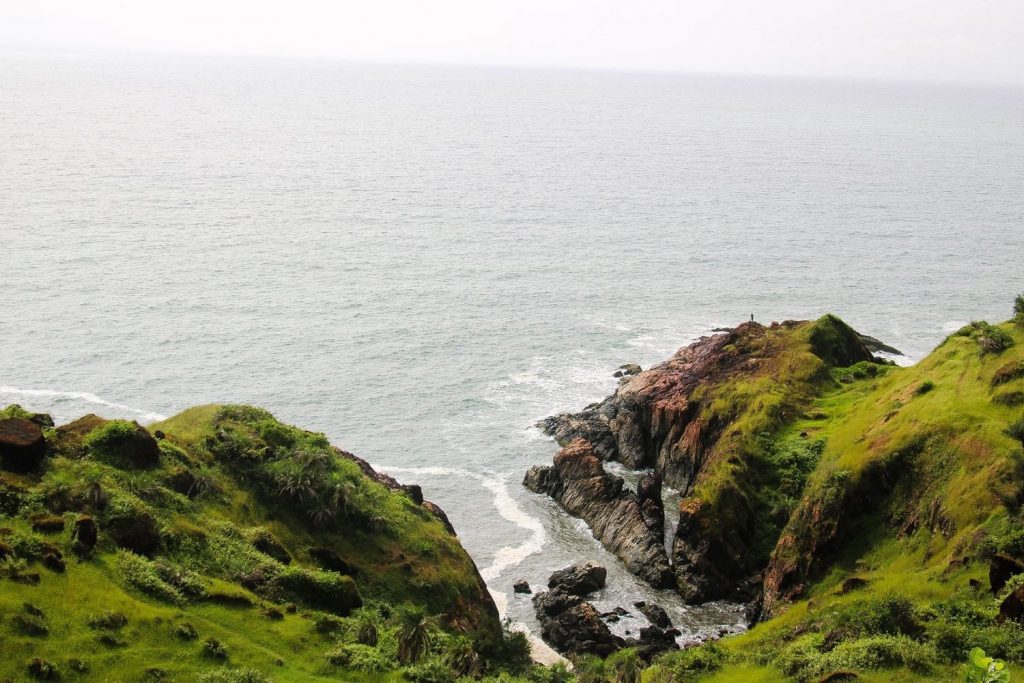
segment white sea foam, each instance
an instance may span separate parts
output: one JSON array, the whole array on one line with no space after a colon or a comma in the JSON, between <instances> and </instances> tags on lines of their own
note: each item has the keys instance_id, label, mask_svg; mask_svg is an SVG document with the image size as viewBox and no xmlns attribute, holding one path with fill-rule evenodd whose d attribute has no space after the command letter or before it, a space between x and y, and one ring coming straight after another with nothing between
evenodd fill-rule
<instances>
[{"instance_id":1,"label":"white sea foam","mask_svg":"<svg viewBox=\"0 0 1024 683\"><path fill-rule=\"evenodd\" d=\"M89 392L65 391L42 389L22 389L6 385L0 385L0 395L10 395L44 399L51 399L44 404L57 404L69 402L76 402L100 405L126 413L137 415L147 422L165 420L166 416L161 414L109 401Z\"/></svg>"}]
</instances>

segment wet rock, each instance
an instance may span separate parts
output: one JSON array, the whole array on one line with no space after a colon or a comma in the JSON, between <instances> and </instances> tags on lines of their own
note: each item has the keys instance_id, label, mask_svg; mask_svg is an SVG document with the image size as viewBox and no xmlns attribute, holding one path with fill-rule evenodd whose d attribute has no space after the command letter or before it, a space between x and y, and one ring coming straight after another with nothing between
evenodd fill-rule
<instances>
[{"instance_id":1,"label":"wet rock","mask_svg":"<svg viewBox=\"0 0 1024 683\"><path fill-rule=\"evenodd\" d=\"M576 596L563 593L559 589L537 594L533 599L538 619L541 623L542 638L556 650L567 655L594 654L605 658L623 646L624 641L610 632L607 625L602 621L600 613L589 603Z\"/></svg>"},{"instance_id":2,"label":"wet rock","mask_svg":"<svg viewBox=\"0 0 1024 683\"><path fill-rule=\"evenodd\" d=\"M644 521L651 533L662 538L664 534L664 522L665 516L662 497L662 484L660 476L656 474L645 474L638 483L637 496Z\"/></svg>"},{"instance_id":3,"label":"wet rock","mask_svg":"<svg viewBox=\"0 0 1024 683\"><path fill-rule=\"evenodd\" d=\"M513 589L514 593L519 594L531 594L532 592L531 588L528 582L524 580L520 580L513 584Z\"/></svg>"},{"instance_id":4,"label":"wet rock","mask_svg":"<svg viewBox=\"0 0 1024 683\"><path fill-rule=\"evenodd\" d=\"M591 529L594 535L605 547L623 561L628 570L658 588L671 587L675 582L663 543L663 537L660 529L663 525L663 514L659 520L655 507L649 504L646 517L638 496L625 487L622 478L607 473L590 443L578 438L555 455L553 468L531 468L523 483L532 490L545 493L558 502L567 512L584 520ZM647 488L649 492L655 487L651 484Z\"/></svg>"},{"instance_id":5,"label":"wet rock","mask_svg":"<svg viewBox=\"0 0 1024 683\"><path fill-rule=\"evenodd\" d=\"M660 628L670 628L672 624L667 612L660 606L654 603L648 603L644 601L638 601L633 605L654 625Z\"/></svg>"},{"instance_id":6,"label":"wet rock","mask_svg":"<svg viewBox=\"0 0 1024 683\"><path fill-rule=\"evenodd\" d=\"M97 526L92 517L86 516L82 516L76 521L72 536L73 542L73 551L80 557L86 557L90 556L98 538L98 531Z\"/></svg>"},{"instance_id":7,"label":"wet rock","mask_svg":"<svg viewBox=\"0 0 1024 683\"><path fill-rule=\"evenodd\" d=\"M532 599L533 605L538 618L543 621L543 617L551 617L561 613L573 606L580 604L582 600L579 596L566 593L559 590L552 590L536 594Z\"/></svg>"},{"instance_id":8,"label":"wet rock","mask_svg":"<svg viewBox=\"0 0 1024 683\"><path fill-rule=\"evenodd\" d=\"M25 418L13 417L0 420L0 468L17 473L26 473L38 469L46 453L46 443L40 426Z\"/></svg>"},{"instance_id":9,"label":"wet rock","mask_svg":"<svg viewBox=\"0 0 1024 683\"><path fill-rule=\"evenodd\" d=\"M638 655L648 663L657 655L666 651L679 649L675 639L679 632L674 629L666 630L653 625L640 629L637 650Z\"/></svg>"},{"instance_id":10,"label":"wet rock","mask_svg":"<svg viewBox=\"0 0 1024 683\"><path fill-rule=\"evenodd\" d=\"M620 366L619 369L623 375L630 376L634 376L639 374L643 371L640 365L633 363L627 363Z\"/></svg>"},{"instance_id":11,"label":"wet rock","mask_svg":"<svg viewBox=\"0 0 1024 683\"><path fill-rule=\"evenodd\" d=\"M555 572L549 577L548 588L554 590L556 589L568 594L584 596L599 590L605 586L607 574L607 570L603 567L590 563L583 565L574 565Z\"/></svg>"}]
</instances>

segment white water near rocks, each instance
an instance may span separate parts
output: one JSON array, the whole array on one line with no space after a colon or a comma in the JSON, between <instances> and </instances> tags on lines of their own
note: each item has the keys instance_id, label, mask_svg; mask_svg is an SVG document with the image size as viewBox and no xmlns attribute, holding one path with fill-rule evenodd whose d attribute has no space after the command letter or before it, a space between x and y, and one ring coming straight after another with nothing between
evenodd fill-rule
<instances>
[{"instance_id":1,"label":"white water near rocks","mask_svg":"<svg viewBox=\"0 0 1024 683\"><path fill-rule=\"evenodd\" d=\"M4 293L0 329L0 403L17 402L64 420L89 412L148 421L201 402L246 402L268 407L281 419L314 429L423 491L446 510L508 616L536 630L528 598L510 592L516 578L541 588L552 570L587 559L609 566L609 585L595 600L602 611L643 599L661 603L690 640L742 625L734 605L688 606L633 579L572 517L519 485L529 465L548 462L556 447L532 426L538 418L600 400L617 386L611 372L623 362L655 363L714 327L756 319L810 318L831 311L916 358L970 318L1005 319L1024 274L1024 91L1013 89L634 74L344 65L325 62L62 55L6 55L0 66L0 268ZM614 626L622 634L645 623L636 613Z\"/></svg>"}]
</instances>

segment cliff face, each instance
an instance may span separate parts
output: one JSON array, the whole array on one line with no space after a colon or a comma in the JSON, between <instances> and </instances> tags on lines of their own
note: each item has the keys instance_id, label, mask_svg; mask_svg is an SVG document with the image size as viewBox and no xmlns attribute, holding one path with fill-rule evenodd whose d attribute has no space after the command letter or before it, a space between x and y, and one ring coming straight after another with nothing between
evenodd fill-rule
<instances>
[{"instance_id":1,"label":"cliff face","mask_svg":"<svg viewBox=\"0 0 1024 683\"><path fill-rule=\"evenodd\" d=\"M400 668L396 641L402 614L423 612L453 637L462 633L492 644L503 638L495 605L475 566L441 510L424 499L421 491L374 471L364 460L330 445L324 436L283 424L265 411L247 406L201 406L149 427L91 416L61 426L12 406L0 414L0 612L22 615L10 632L5 618L0 638L20 656L0 658L0 677L23 677L27 659L37 658L57 670L107 679L140 680L146 667L183 680L229 659L288 681L337 676L370 657L375 671ZM337 633L361 633L368 623L373 632L351 645L363 659L356 662ZM119 651L117 659L96 650L98 636L103 648Z\"/></svg>"},{"instance_id":2,"label":"cliff face","mask_svg":"<svg viewBox=\"0 0 1024 683\"><path fill-rule=\"evenodd\" d=\"M830 372L833 367L872 362L871 354L854 331L833 316L810 322L787 322L769 327L747 322L728 333L706 337L676 353L671 359L624 381L612 396L580 413L549 417L540 426L563 445L576 438L588 443L598 458L619 461L631 468L652 468L667 485L681 490L680 523L673 543L672 560L677 588L686 599L695 603L722 598L744 599L752 597L760 585L759 572L766 562L773 541L785 520L787 502L767 494L788 471L766 453L764 438L795 419L818 394L835 384ZM591 510L588 521L601 516L600 512Z\"/></svg>"}]
</instances>

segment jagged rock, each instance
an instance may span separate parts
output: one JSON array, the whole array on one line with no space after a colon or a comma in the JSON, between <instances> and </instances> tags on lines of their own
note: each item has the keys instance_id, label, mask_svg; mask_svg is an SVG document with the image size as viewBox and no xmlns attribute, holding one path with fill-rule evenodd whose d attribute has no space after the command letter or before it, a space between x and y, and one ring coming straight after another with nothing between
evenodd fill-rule
<instances>
[{"instance_id":1,"label":"jagged rock","mask_svg":"<svg viewBox=\"0 0 1024 683\"><path fill-rule=\"evenodd\" d=\"M602 621L600 613L588 602L584 602L579 596L567 594L558 589L536 594L533 599L537 617L541 624L543 639L555 649L566 655L594 654L604 657L623 647L624 641L611 633L606 624Z\"/></svg>"},{"instance_id":2,"label":"jagged rock","mask_svg":"<svg viewBox=\"0 0 1024 683\"><path fill-rule=\"evenodd\" d=\"M46 442L39 425L26 418L14 417L0 420L0 468L13 472L20 473L30 472L38 468L46 453Z\"/></svg>"},{"instance_id":3,"label":"jagged rock","mask_svg":"<svg viewBox=\"0 0 1024 683\"><path fill-rule=\"evenodd\" d=\"M859 339L870 352L875 353L881 352L893 355L903 356L904 354L896 348L868 335L858 333Z\"/></svg>"},{"instance_id":4,"label":"jagged rock","mask_svg":"<svg viewBox=\"0 0 1024 683\"><path fill-rule=\"evenodd\" d=\"M543 616L555 616L574 606L583 602L582 597L566 593L560 590L551 590L544 592L538 593L533 596L532 601L539 620Z\"/></svg>"},{"instance_id":5,"label":"jagged rock","mask_svg":"<svg viewBox=\"0 0 1024 683\"><path fill-rule=\"evenodd\" d=\"M644 521L650 531L658 537L664 537L664 524L665 516L662 497L662 484L660 476L652 473L644 475L638 483L637 495Z\"/></svg>"},{"instance_id":6,"label":"jagged rock","mask_svg":"<svg viewBox=\"0 0 1024 683\"><path fill-rule=\"evenodd\" d=\"M663 527L663 519L660 524L649 525L636 494L626 488L622 479L607 473L589 443L581 439L572 442L555 455L553 468L532 468L527 474L523 484L535 491L547 493L569 513L582 519L588 524L597 539L626 565L627 569L657 588L670 587L675 583L664 547L662 534L651 531L651 526Z\"/></svg>"},{"instance_id":7,"label":"jagged rock","mask_svg":"<svg viewBox=\"0 0 1024 683\"><path fill-rule=\"evenodd\" d=\"M621 370L623 375L632 376L640 374L642 370L641 366L635 363L627 363L620 366L618 370Z\"/></svg>"},{"instance_id":8,"label":"jagged rock","mask_svg":"<svg viewBox=\"0 0 1024 683\"><path fill-rule=\"evenodd\" d=\"M767 328L751 321L725 333L703 338L677 352L671 359L629 378L608 398L577 413L559 415L542 420L538 426L562 445L578 449L577 438L589 443L593 455L600 460L615 460L633 469L653 468L666 484L681 491L680 523L671 548L676 580L664 582L666 586L676 584L686 601L697 603L720 598L748 601L760 590L746 581L761 570L766 559L754 552L759 537L756 528L764 518L742 487L734 485L731 476L716 479L712 498L693 496L694 487L703 475L730 461L740 477L747 465L738 456L729 435L730 421L715 418L706 404L714 399L714 388L735 378L770 371L772 355L787 349L787 344L805 344L824 366L845 367L874 358L854 331L836 318L829 316L813 322L787 321ZM534 471L529 477L528 486L546 491L594 528L595 513L581 514L582 504L566 505L554 472ZM795 415L803 388L793 393ZM656 517L654 506L645 511Z\"/></svg>"},{"instance_id":9,"label":"jagged rock","mask_svg":"<svg viewBox=\"0 0 1024 683\"><path fill-rule=\"evenodd\" d=\"M584 596L599 590L605 586L607 571L604 567L588 563L584 565L574 565L555 572L548 579L548 589L559 590L568 594Z\"/></svg>"},{"instance_id":10,"label":"jagged rock","mask_svg":"<svg viewBox=\"0 0 1024 683\"><path fill-rule=\"evenodd\" d=\"M640 629L640 636L637 642L637 654L648 663L658 654L679 648L675 638L679 635L679 631L672 629L666 630L653 625Z\"/></svg>"},{"instance_id":11,"label":"jagged rock","mask_svg":"<svg viewBox=\"0 0 1024 683\"><path fill-rule=\"evenodd\" d=\"M660 628L670 628L672 623L666 611L660 606L654 603L648 603L644 601L640 601L633 604L652 624Z\"/></svg>"},{"instance_id":12,"label":"jagged rock","mask_svg":"<svg viewBox=\"0 0 1024 683\"><path fill-rule=\"evenodd\" d=\"M513 589L514 593L521 594L531 594L532 592L531 588L528 582L524 580L520 580L513 584Z\"/></svg>"},{"instance_id":13,"label":"jagged rock","mask_svg":"<svg viewBox=\"0 0 1024 683\"><path fill-rule=\"evenodd\" d=\"M403 485L401 488L412 501L418 505L423 504L424 500L421 486L413 484L409 485Z\"/></svg>"}]
</instances>

